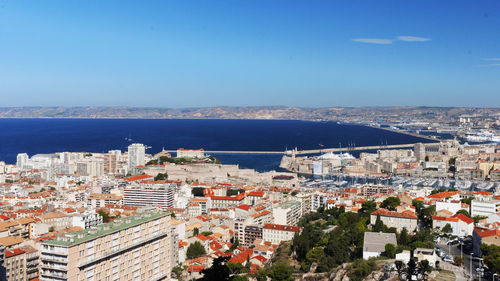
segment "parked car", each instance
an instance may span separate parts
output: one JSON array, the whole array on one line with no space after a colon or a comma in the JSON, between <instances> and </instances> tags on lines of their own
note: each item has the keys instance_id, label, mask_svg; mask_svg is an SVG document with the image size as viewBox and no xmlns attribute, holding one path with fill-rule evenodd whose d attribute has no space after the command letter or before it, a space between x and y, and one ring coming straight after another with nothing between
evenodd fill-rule
<instances>
[{"instance_id":1,"label":"parked car","mask_svg":"<svg viewBox=\"0 0 500 281\"><path fill-rule=\"evenodd\" d=\"M453 259L449 256L445 256L444 258L443 256L443 261L448 262L453 262Z\"/></svg>"}]
</instances>

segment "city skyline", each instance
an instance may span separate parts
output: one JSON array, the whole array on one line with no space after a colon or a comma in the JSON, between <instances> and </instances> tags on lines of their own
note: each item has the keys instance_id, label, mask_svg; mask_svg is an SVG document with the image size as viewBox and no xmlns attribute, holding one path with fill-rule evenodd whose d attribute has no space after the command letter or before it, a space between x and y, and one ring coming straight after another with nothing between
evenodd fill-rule
<instances>
[{"instance_id":1,"label":"city skyline","mask_svg":"<svg viewBox=\"0 0 500 281\"><path fill-rule=\"evenodd\" d=\"M234 3L221 1L189 3L177 2L151 2L145 3L121 2L62 2L39 3L3 1L0 5L0 56L2 81L0 91L3 106L128 106L182 108L188 107L277 105L307 107L350 106L395 106L402 105L499 107L500 101L497 96L500 85L500 54L496 47L500 41L497 30L500 25L500 3L493 1L470 2L464 1L376 2L340 2L302 1Z\"/></svg>"}]
</instances>

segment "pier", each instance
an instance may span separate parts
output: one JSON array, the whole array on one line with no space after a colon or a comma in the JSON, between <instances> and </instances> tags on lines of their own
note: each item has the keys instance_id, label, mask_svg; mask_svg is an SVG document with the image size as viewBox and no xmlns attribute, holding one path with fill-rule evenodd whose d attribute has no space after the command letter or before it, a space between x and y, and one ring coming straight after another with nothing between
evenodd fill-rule
<instances>
[{"instance_id":1,"label":"pier","mask_svg":"<svg viewBox=\"0 0 500 281\"><path fill-rule=\"evenodd\" d=\"M307 150L295 150L295 155L317 154L321 154L331 152L345 152L354 151L371 150L390 149L394 149L413 148L415 144L396 144L394 145L388 145L366 146L353 147L339 148L326 148ZM206 150L205 153L210 154L272 154L281 155L285 154L292 155L292 150L282 151L238 151ZM176 150L164 150L167 152L172 153L176 153Z\"/></svg>"}]
</instances>

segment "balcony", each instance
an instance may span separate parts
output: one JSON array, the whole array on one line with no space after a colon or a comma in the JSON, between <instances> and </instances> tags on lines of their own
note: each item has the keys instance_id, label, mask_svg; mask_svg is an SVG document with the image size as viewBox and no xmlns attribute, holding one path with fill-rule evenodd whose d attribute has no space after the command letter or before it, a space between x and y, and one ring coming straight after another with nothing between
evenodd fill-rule
<instances>
[{"instance_id":1,"label":"balcony","mask_svg":"<svg viewBox=\"0 0 500 281\"><path fill-rule=\"evenodd\" d=\"M56 262L63 263L67 263L67 258L63 257L54 256L46 255L42 254L40 258L43 261Z\"/></svg>"},{"instance_id":2,"label":"balcony","mask_svg":"<svg viewBox=\"0 0 500 281\"><path fill-rule=\"evenodd\" d=\"M67 274L66 273L50 271L42 270L41 273L42 276L57 278L61 279L65 279L67 278Z\"/></svg>"},{"instance_id":3,"label":"balcony","mask_svg":"<svg viewBox=\"0 0 500 281\"><path fill-rule=\"evenodd\" d=\"M43 263L41 266L41 268L45 269L49 269L63 271L67 271L67 267L62 265L56 264L51 264Z\"/></svg>"},{"instance_id":4,"label":"balcony","mask_svg":"<svg viewBox=\"0 0 500 281\"><path fill-rule=\"evenodd\" d=\"M85 262L81 262L78 266L80 268L100 261L111 256L119 254L129 250L140 246L144 244L146 244L155 240L163 238L167 236L167 233L161 232L144 239L139 240L136 242L113 251L103 252L101 256L96 257Z\"/></svg>"}]
</instances>

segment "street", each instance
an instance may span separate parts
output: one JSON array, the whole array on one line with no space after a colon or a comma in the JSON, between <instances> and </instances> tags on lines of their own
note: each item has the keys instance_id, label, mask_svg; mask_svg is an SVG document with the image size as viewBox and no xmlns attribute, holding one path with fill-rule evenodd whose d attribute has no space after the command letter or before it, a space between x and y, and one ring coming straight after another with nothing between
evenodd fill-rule
<instances>
[{"instance_id":1,"label":"street","mask_svg":"<svg viewBox=\"0 0 500 281\"><path fill-rule=\"evenodd\" d=\"M443 261L441 261L441 267L445 269L452 270L455 274L457 276L457 280L466 280L470 278L471 262L471 256L468 254L462 253L465 262L464 266L460 267L451 264ZM456 256L460 257L461 253L460 244L452 245L447 245L444 243L436 243L436 245L442 252L447 254L451 256L452 258ZM488 280L483 278L476 272L476 268L481 266L479 259L475 258L472 261L472 271L474 280ZM459 275L464 276L463 279L458 277ZM456 273L459 272L460 274Z\"/></svg>"}]
</instances>

